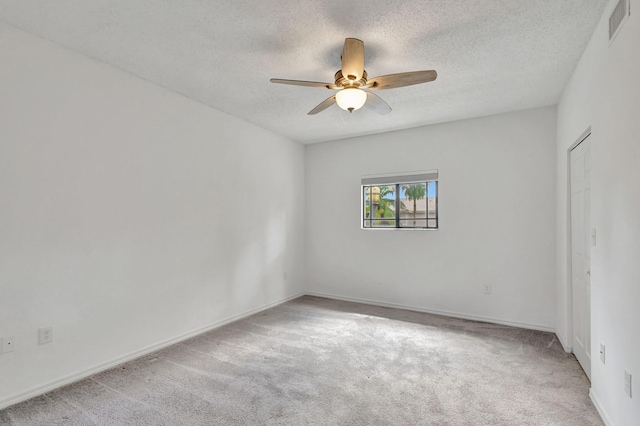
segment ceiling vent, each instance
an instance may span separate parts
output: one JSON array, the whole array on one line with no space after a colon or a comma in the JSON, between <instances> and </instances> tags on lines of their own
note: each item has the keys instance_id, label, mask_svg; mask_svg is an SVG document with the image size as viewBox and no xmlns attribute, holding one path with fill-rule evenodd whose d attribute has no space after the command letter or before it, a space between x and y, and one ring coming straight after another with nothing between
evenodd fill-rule
<instances>
[{"instance_id":1,"label":"ceiling vent","mask_svg":"<svg viewBox=\"0 0 640 426\"><path fill-rule=\"evenodd\" d=\"M611 43L614 39L620 31L624 23L630 14L630 0L620 0L613 11L609 19L609 39Z\"/></svg>"}]
</instances>

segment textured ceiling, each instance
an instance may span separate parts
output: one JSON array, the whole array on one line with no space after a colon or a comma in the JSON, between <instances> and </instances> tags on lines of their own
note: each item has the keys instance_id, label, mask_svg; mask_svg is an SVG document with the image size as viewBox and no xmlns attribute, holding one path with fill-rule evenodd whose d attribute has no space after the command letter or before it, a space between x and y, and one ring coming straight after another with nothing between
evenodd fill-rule
<instances>
[{"instance_id":1,"label":"textured ceiling","mask_svg":"<svg viewBox=\"0 0 640 426\"><path fill-rule=\"evenodd\" d=\"M38 35L255 124L304 143L310 143L555 104L607 4L607 0L361 0L342 1L284 0L82 0L0 0L0 21ZM317 115L309 117L306 113L334 92L324 89L270 84L270 77L332 82L334 73L340 68L340 55L345 37L354 37L365 41L365 67L370 77L413 70L436 69L439 75L436 82L377 92L394 110L384 117L365 108L350 114L334 106Z\"/></svg>"}]
</instances>

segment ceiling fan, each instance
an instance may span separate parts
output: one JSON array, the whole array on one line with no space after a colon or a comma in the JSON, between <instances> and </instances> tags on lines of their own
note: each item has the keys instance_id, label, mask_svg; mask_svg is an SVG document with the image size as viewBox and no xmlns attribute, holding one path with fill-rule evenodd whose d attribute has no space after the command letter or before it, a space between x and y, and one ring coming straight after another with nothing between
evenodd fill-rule
<instances>
[{"instance_id":1,"label":"ceiling fan","mask_svg":"<svg viewBox=\"0 0 640 426\"><path fill-rule=\"evenodd\" d=\"M433 70L417 71L392 74L377 77L367 80L367 73L364 69L364 42L354 38L346 38L342 53L341 62L342 68L335 73L335 83L280 79L270 79L272 83L324 88L338 91L310 111L307 115L314 115L337 103L339 107L350 112L365 106L382 115L388 114L391 110L388 104L378 96L369 90L382 90L403 87L433 81L437 78L437 73Z\"/></svg>"}]
</instances>

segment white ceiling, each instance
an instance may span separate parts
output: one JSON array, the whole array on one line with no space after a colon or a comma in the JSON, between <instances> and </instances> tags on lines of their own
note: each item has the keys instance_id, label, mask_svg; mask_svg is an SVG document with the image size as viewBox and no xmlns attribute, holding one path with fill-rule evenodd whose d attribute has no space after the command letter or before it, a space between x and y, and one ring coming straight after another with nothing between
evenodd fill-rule
<instances>
[{"instance_id":1,"label":"white ceiling","mask_svg":"<svg viewBox=\"0 0 640 426\"><path fill-rule=\"evenodd\" d=\"M607 0L356 0L344 1L280 0L0 0L0 21L38 35L255 124L304 143L324 141L555 104L607 4ZM370 77L405 71L436 69L440 77L432 83L377 92L394 110L384 117L365 108L350 114L334 106L317 115L309 117L306 113L334 92L324 89L270 84L270 77L332 82L338 68L344 38L355 37L365 41L365 67Z\"/></svg>"}]
</instances>

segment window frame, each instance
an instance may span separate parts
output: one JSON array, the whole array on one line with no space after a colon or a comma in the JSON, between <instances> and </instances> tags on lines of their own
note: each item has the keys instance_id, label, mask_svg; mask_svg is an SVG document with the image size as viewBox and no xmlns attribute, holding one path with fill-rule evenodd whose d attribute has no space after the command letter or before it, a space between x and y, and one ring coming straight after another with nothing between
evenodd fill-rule
<instances>
[{"instance_id":1,"label":"window frame","mask_svg":"<svg viewBox=\"0 0 640 426\"><path fill-rule=\"evenodd\" d=\"M438 230L440 225L439 218L439 185L438 172L430 173L429 179L424 179L425 175L416 175L421 180L411 179L411 175L403 174L397 178L391 176L384 178L362 179L360 190L361 205L360 224L362 230L408 230L429 231ZM426 217L420 221L424 220L425 226L401 226L402 221L409 220L401 217L400 198L402 185L425 184L426 188L425 201L426 199ZM395 222L394 226L372 226L374 221L379 221L381 218L365 217L366 213L367 201L371 199L371 194L366 194L367 189L375 187L382 187L385 186L393 186L395 197L394 204L395 216L386 220ZM429 183L435 184L435 218L429 218L428 201ZM435 221L435 226L429 226L429 221ZM386 181L385 179L390 183L377 183ZM365 183L370 180L375 182Z\"/></svg>"}]
</instances>

